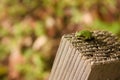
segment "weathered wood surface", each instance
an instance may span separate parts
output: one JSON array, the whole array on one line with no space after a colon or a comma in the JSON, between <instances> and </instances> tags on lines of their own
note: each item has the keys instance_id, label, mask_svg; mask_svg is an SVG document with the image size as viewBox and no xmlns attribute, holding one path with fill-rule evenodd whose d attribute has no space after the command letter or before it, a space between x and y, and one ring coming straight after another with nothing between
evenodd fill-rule
<instances>
[{"instance_id":1,"label":"weathered wood surface","mask_svg":"<svg viewBox=\"0 0 120 80\"><path fill-rule=\"evenodd\" d=\"M50 75L49 80L120 80L120 61L119 56L115 56L115 60L114 58L110 58L109 62L108 60L105 60L109 58L107 53L107 56L105 58L106 58L104 61L104 59L102 61L101 56L101 55L96 57L95 55L95 58L98 58L94 60L94 56L92 57L85 56L86 54L84 55L77 49L78 47L74 46L75 45L71 43L73 42L67 37L62 37L58 51L54 62L52 70ZM118 49L120 49L119 44L118 43ZM101 52L99 49L97 52ZM116 53L120 55L120 51L119 53ZM100 60L97 61L97 59L101 59ZM113 49L114 49L114 47L110 48ZM82 43L81 46L78 46L81 47L82 47ZM102 56L104 56L103 53ZM92 54L94 55L93 52ZM108 46L110 46L109 44ZM97 47L99 47L98 45Z\"/></svg>"}]
</instances>

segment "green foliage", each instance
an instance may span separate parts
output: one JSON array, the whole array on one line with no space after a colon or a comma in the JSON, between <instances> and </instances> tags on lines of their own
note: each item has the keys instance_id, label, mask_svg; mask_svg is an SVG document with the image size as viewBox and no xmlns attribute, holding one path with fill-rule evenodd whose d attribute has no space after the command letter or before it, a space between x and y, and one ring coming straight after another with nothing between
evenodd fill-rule
<instances>
[{"instance_id":1,"label":"green foliage","mask_svg":"<svg viewBox=\"0 0 120 80\"><path fill-rule=\"evenodd\" d=\"M8 45L5 45L1 44L0 47L0 60L4 60L6 57L7 55L8 57L9 51L9 50L7 46Z\"/></svg>"},{"instance_id":2,"label":"green foliage","mask_svg":"<svg viewBox=\"0 0 120 80\"><path fill-rule=\"evenodd\" d=\"M44 68L45 68L45 64L43 59L39 54L41 53L31 50L33 49L29 49L24 52L24 56L26 60L25 64L21 66L20 64L17 68L18 68L18 70L25 76L23 76L25 80L30 80L37 79L41 80L39 79L43 79L45 73Z\"/></svg>"},{"instance_id":3,"label":"green foliage","mask_svg":"<svg viewBox=\"0 0 120 80\"><path fill-rule=\"evenodd\" d=\"M9 31L7 29L0 27L0 37L3 37L8 35L9 33Z\"/></svg>"},{"instance_id":4,"label":"green foliage","mask_svg":"<svg viewBox=\"0 0 120 80\"><path fill-rule=\"evenodd\" d=\"M8 68L5 66L0 65L0 76L2 76L8 73Z\"/></svg>"},{"instance_id":5,"label":"green foliage","mask_svg":"<svg viewBox=\"0 0 120 80\"><path fill-rule=\"evenodd\" d=\"M8 10L9 15L14 16L20 16L18 15L24 16L27 12L27 10L23 5L19 4L18 5L14 5L10 7L9 8L9 12Z\"/></svg>"},{"instance_id":6,"label":"green foliage","mask_svg":"<svg viewBox=\"0 0 120 80\"><path fill-rule=\"evenodd\" d=\"M108 23L98 20L96 20L91 27L95 29L105 30L110 31L115 34L119 34L120 30L120 26L119 28L120 24L119 22Z\"/></svg>"},{"instance_id":7,"label":"green foliage","mask_svg":"<svg viewBox=\"0 0 120 80\"><path fill-rule=\"evenodd\" d=\"M43 22L38 21L37 23L36 21L35 31L34 31L36 36L40 36L45 34L45 28Z\"/></svg>"},{"instance_id":8,"label":"green foliage","mask_svg":"<svg viewBox=\"0 0 120 80\"><path fill-rule=\"evenodd\" d=\"M16 23L14 26L14 36L19 37L19 36L23 37L24 36L31 35L32 33L32 29L30 25L26 23L27 24Z\"/></svg>"},{"instance_id":9,"label":"green foliage","mask_svg":"<svg viewBox=\"0 0 120 80\"><path fill-rule=\"evenodd\" d=\"M73 16L71 20L71 21L75 23L78 23L82 21L82 13L79 12L76 8L72 8L72 12L73 10L72 15Z\"/></svg>"}]
</instances>

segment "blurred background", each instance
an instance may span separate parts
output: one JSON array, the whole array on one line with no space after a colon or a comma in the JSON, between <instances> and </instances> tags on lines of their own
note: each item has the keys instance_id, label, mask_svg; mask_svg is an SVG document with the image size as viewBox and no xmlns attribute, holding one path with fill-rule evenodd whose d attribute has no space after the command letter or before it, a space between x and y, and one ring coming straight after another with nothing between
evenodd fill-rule
<instances>
[{"instance_id":1,"label":"blurred background","mask_svg":"<svg viewBox=\"0 0 120 80\"><path fill-rule=\"evenodd\" d=\"M82 29L95 30L107 30L111 32L120 36L120 0L0 0L0 80L48 80L48 79L53 62L59 45L60 41L62 35L65 34L71 33Z\"/></svg>"}]
</instances>

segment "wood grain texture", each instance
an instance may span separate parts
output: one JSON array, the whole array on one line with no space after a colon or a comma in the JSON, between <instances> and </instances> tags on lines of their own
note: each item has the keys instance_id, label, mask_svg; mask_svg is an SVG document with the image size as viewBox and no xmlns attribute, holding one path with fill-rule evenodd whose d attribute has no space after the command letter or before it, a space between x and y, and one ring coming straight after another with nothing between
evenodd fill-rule
<instances>
[{"instance_id":1,"label":"wood grain texture","mask_svg":"<svg viewBox=\"0 0 120 80\"><path fill-rule=\"evenodd\" d=\"M119 40L117 38L109 33L103 31L99 31L97 32L93 32L96 37L95 40L91 41L85 41L78 39L74 36L74 34L63 36L61 40L60 45L57 52L55 60L53 65L49 79L50 80L120 80L120 46L120 42L116 42ZM111 40L110 42L106 40Z\"/></svg>"}]
</instances>

